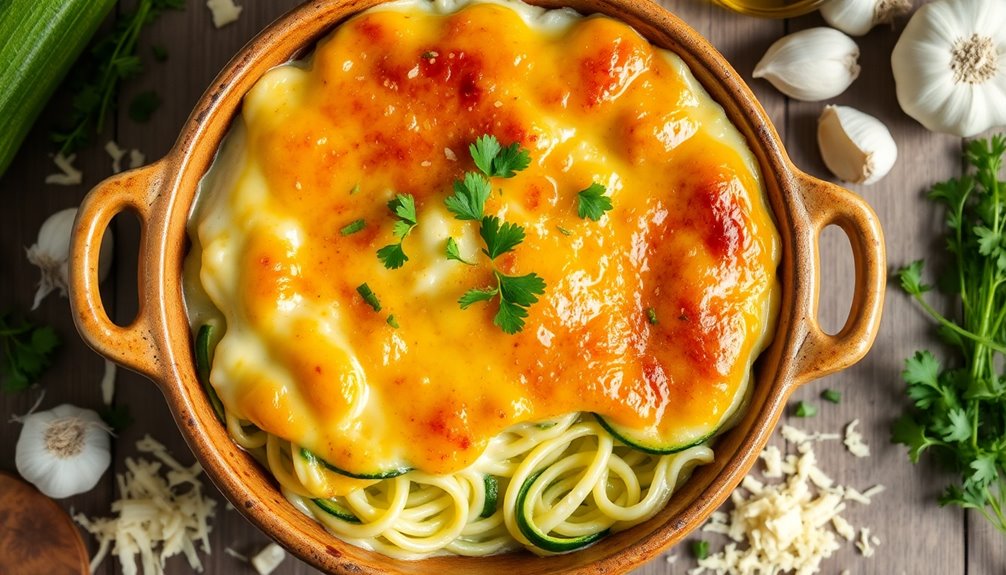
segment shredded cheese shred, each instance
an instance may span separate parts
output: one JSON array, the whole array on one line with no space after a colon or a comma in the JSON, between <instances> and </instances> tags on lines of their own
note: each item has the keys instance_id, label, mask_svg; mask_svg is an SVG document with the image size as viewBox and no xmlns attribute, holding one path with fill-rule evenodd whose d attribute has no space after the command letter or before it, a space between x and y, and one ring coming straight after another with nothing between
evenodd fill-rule
<instances>
[{"instance_id":1,"label":"shredded cheese shred","mask_svg":"<svg viewBox=\"0 0 1006 575\"><path fill-rule=\"evenodd\" d=\"M762 480L777 480L769 484L751 475L745 477L740 486L732 495L733 509L729 512L715 511L702 531L724 534L732 540L723 550L697 561L699 566L689 571L690 575L713 572L719 575L775 575L781 573L804 575L818 573L821 563L841 547L840 538L855 545L863 556L872 557L880 540L865 527L858 530L841 515L848 501L869 505L872 497L885 490L880 484L861 492L851 487L839 485L819 468L813 446L816 442L843 439L839 434L810 433L785 425L780 434L795 445L797 453L784 456L778 447L769 445L760 456L764 466ZM856 430L857 420L846 426L844 444L857 457L869 456L869 451Z\"/></svg>"},{"instance_id":2,"label":"shredded cheese shred","mask_svg":"<svg viewBox=\"0 0 1006 575\"><path fill-rule=\"evenodd\" d=\"M217 503L204 495L203 485L199 478L202 470L198 464L188 467L182 465L170 455L165 447L147 435L136 444L141 453L150 454L155 460L126 458L126 473L116 475L120 498L112 503L111 509L117 515L106 518L88 518L82 514L73 515L75 520L98 540L98 549L91 561L90 567L92 574L109 553L119 558L123 575L137 575L137 556L143 575L162 575L165 559L183 553L193 571L202 572L203 568L197 552L197 544L203 553L211 553L208 535L211 529L209 523Z\"/></svg>"}]
</instances>

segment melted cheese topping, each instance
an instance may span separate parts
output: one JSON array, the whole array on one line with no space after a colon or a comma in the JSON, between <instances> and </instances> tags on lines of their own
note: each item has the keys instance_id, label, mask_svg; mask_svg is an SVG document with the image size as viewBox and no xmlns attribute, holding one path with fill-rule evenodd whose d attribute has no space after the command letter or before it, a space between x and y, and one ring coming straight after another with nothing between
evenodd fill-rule
<instances>
[{"instance_id":1,"label":"melted cheese topping","mask_svg":"<svg viewBox=\"0 0 1006 575\"><path fill-rule=\"evenodd\" d=\"M227 329L214 353L211 380L227 410L356 474L407 466L436 474L455 472L474 462L492 437L514 424L585 410L651 438L670 440L724 421L741 402L752 363L772 326L779 241L763 197L755 161L737 132L676 56L655 48L627 25L602 17L579 18L567 11L548 12L515 3L480 3L461 8L419 0L377 7L346 22L319 44L310 61L282 66L267 73L246 96L242 113L207 179L192 218L193 248L186 264L188 305L193 326L217 315ZM456 300L470 288L495 285L474 223L455 220L443 206L453 182L473 167L467 146L487 132L506 144L518 142L530 151L532 166L510 179L494 179L486 213L525 227L526 241L495 262L505 274L538 273L548 284L542 299L531 307L523 332L509 336L493 325L496 303L460 309ZM399 270L384 269L375 251L395 241L387 203L397 192L415 196L419 224L403 245L410 260ZM594 182L604 183L614 206L598 223L577 217L577 193ZM455 237L470 266L444 258L446 238ZM383 309L376 313L355 291L365 281L379 297ZM367 222L362 232L344 236L338 230L358 218ZM654 308L659 323L648 322L647 309ZM385 322L393 313L399 329Z\"/></svg>"}]
</instances>

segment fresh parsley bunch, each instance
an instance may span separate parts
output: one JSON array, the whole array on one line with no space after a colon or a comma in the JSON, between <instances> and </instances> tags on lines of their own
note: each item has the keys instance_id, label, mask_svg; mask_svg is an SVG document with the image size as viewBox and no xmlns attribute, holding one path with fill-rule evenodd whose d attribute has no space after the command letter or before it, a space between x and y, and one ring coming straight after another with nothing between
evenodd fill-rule
<instances>
[{"instance_id":1,"label":"fresh parsley bunch","mask_svg":"<svg viewBox=\"0 0 1006 575\"><path fill-rule=\"evenodd\" d=\"M940 453L960 475L960 482L947 487L940 499L940 505L954 505L978 511L1000 531L1006 534L1006 376L1000 373L1006 351L1006 182L998 180L1006 148L1006 138L997 135L990 140L975 140L966 147L965 160L975 173L935 185L928 197L946 207L947 249L951 256L951 267L942 275L940 288L957 296L957 319L944 316L929 304L923 295L933 287L922 282L923 262L919 260L899 270L900 284L939 325L938 334L957 352L943 363L930 351L920 351L906 361L903 376L916 409L900 418L892 429L892 441L908 446L911 462L917 462L923 452L930 448Z\"/></svg>"}]
</instances>

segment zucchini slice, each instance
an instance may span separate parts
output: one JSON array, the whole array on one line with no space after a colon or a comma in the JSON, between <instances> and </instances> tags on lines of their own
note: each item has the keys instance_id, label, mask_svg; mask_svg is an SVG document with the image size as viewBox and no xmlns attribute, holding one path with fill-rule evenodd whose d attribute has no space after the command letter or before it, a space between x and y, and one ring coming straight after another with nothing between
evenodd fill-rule
<instances>
[{"instance_id":1,"label":"zucchini slice","mask_svg":"<svg viewBox=\"0 0 1006 575\"><path fill-rule=\"evenodd\" d=\"M516 502L515 518L520 531L533 545L547 552L558 553L570 552L587 546L606 536L610 530L606 529L598 533L577 537L565 537L555 536L544 533L534 524L531 516L533 503L527 500L527 494L531 486L543 472L539 471L524 482L519 490Z\"/></svg>"},{"instance_id":2,"label":"zucchini slice","mask_svg":"<svg viewBox=\"0 0 1006 575\"><path fill-rule=\"evenodd\" d=\"M664 442L652 437L645 437L638 431L622 427L607 420L600 415L594 414L600 425L616 439L630 447L650 454L661 455L679 452L704 442L714 435L722 427L722 423L696 433L682 434L678 439Z\"/></svg>"},{"instance_id":3,"label":"zucchini slice","mask_svg":"<svg viewBox=\"0 0 1006 575\"><path fill-rule=\"evenodd\" d=\"M488 474L484 476L485 498L483 508L479 516L481 518L487 518L491 516L496 512L498 503L498 479L494 476Z\"/></svg>"},{"instance_id":4,"label":"zucchini slice","mask_svg":"<svg viewBox=\"0 0 1006 575\"><path fill-rule=\"evenodd\" d=\"M351 523L358 524L362 521L350 511L340 504L331 499L316 498L311 500L316 506L325 512L339 519Z\"/></svg>"},{"instance_id":5,"label":"zucchini slice","mask_svg":"<svg viewBox=\"0 0 1006 575\"><path fill-rule=\"evenodd\" d=\"M306 448L302 447L300 451L302 457L309 461L318 463L329 470L354 479L377 480L393 478L404 474L412 470L410 467L403 466L390 469L364 473L353 473L335 466L315 454Z\"/></svg>"},{"instance_id":6,"label":"zucchini slice","mask_svg":"<svg viewBox=\"0 0 1006 575\"><path fill-rule=\"evenodd\" d=\"M225 411L222 403L210 382L210 373L212 362L212 342L214 327L208 323L200 327L195 341L195 360L197 375L209 399L210 403L220 422L226 425Z\"/></svg>"}]
</instances>

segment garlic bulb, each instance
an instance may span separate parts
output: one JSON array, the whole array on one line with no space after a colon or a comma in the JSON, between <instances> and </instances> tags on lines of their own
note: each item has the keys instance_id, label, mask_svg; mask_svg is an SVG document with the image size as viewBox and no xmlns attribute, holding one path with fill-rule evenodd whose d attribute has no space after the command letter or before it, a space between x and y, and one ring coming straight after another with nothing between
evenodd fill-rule
<instances>
[{"instance_id":1,"label":"garlic bulb","mask_svg":"<svg viewBox=\"0 0 1006 575\"><path fill-rule=\"evenodd\" d=\"M1004 0L936 0L921 7L909 22L892 53L892 63L898 100L903 110L930 130L968 138L990 128L1006 125L1006 6Z\"/></svg>"},{"instance_id":2,"label":"garlic bulb","mask_svg":"<svg viewBox=\"0 0 1006 575\"><path fill-rule=\"evenodd\" d=\"M897 17L908 13L912 7L911 0L831 0L820 8L820 13L829 25L848 34L855 36L861 36L867 34L875 25L883 23L890 23Z\"/></svg>"},{"instance_id":3,"label":"garlic bulb","mask_svg":"<svg viewBox=\"0 0 1006 575\"><path fill-rule=\"evenodd\" d=\"M62 498L87 491L93 488L110 464L109 435L100 417L93 411L65 404L48 411L31 413L20 419L23 427L16 446L15 463L18 471L24 479L32 483L44 494L53 498Z\"/></svg>"},{"instance_id":4,"label":"garlic bulb","mask_svg":"<svg viewBox=\"0 0 1006 575\"><path fill-rule=\"evenodd\" d=\"M77 208L67 208L51 215L41 226L36 243L27 249L27 259L41 270L41 277L32 308L36 309L44 298L55 289L59 289L61 295L66 296L70 239ZM107 229L102 239L99 256L99 279L104 280L110 269L113 245L111 229Z\"/></svg>"},{"instance_id":5,"label":"garlic bulb","mask_svg":"<svg viewBox=\"0 0 1006 575\"><path fill-rule=\"evenodd\" d=\"M846 90L859 75L860 69L858 65L859 49L855 41L839 31L824 27L805 30L783 37L772 45L755 68L753 77L766 79L781 92L795 99L806 101L819 101L837 96Z\"/></svg>"},{"instance_id":6,"label":"garlic bulb","mask_svg":"<svg viewBox=\"0 0 1006 575\"><path fill-rule=\"evenodd\" d=\"M876 118L852 108L843 106L827 106L820 117L818 127L818 141L822 157L827 167L840 179L854 184L871 184L881 179L890 171L897 159L897 146L887 127Z\"/></svg>"}]
</instances>

